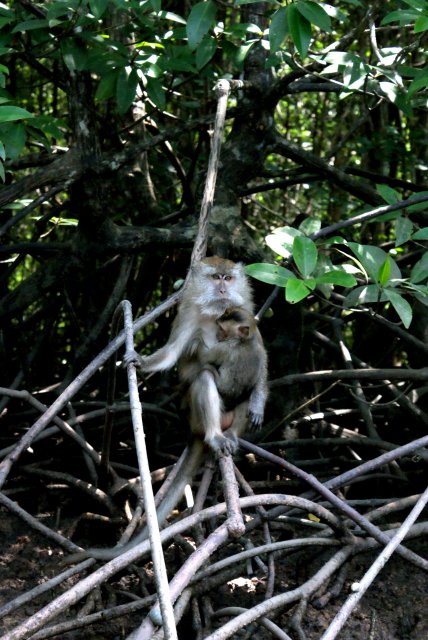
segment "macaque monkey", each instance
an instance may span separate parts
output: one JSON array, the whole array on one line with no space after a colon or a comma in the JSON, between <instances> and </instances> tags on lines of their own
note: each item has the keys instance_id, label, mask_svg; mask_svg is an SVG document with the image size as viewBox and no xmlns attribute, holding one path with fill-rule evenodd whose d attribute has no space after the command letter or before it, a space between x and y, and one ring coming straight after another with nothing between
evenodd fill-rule
<instances>
[{"instance_id":1,"label":"macaque monkey","mask_svg":"<svg viewBox=\"0 0 428 640\"><path fill-rule=\"evenodd\" d=\"M182 298L168 341L165 346L149 356L142 357L137 354L133 354L133 361L146 372L154 372L167 370L178 364L179 379L188 386L187 401L189 408L191 429L194 434L200 436L216 454L231 453L236 449L236 437L244 432L249 419L257 425L261 424L266 397L266 370L265 360L249 400L243 400L238 396L234 404L233 391L227 393L227 406L234 409L232 426L222 433L223 402L216 384L216 373L208 368L201 368L200 358L203 353L210 350L218 341L217 335L221 328L216 321L229 309L238 308L249 314L253 313L252 293L242 265L220 257L210 257L202 260L192 267L190 277ZM254 328L255 335L259 336L258 330ZM236 355L239 359L239 349Z\"/></svg>"},{"instance_id":2,"label":"macaque monkey","mask_svg":"<svg viewBox=\"0 0 428 640\"><path fill-rule=\"evenodd\" d=\"M267 380L267 358L260 333L257 328L256 321L252 313L242 308L230 308L216 321L218 328L217 335L218 343L208 350L200 353L199 358L201 369L211 371L214 377L218 391L223 401L223 409L228 410L244 400L248 400L248 408L254 425L259 426L263 419Z\"/></svg>"}]
</instances>

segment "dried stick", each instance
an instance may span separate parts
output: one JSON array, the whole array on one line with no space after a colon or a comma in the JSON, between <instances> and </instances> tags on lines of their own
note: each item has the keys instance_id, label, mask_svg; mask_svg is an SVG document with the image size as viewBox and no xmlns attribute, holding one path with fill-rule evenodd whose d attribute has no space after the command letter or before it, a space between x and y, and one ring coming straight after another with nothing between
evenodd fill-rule
<instances>
[{"instance_id":1,"label":"dried stick","mask_svg":"<svg viewBox=\"0 0 428 640\"><path fill-rule=\"evenodd\" d=\"M351 380L355 379L366 380L383 380L387 379L404 380L417 380L428 381L428 367L417 369L392 368L380 369L365 369L351 370L345 369L327 370L287 375L269 382L269 387L272 388L299 383L318 381L343 380Z\"/></svg>"},{"instance_id":2,"label":"dried stick","mask_svg":"<svg viewBox=\"0 0 428 640\"><path fill-rule=\"evenodd\" d=\"M267 618L261 617L257 622L269 631L270 631L272 635L280 640L291 640L290 636L286 633L277 625ZM248 611L246 608L233 606L234 607L226 607L215 612L215 618L226 616L230 616L239 614L244 613Z\"/></svg>"},{"instance_id":3,"label":"dried stick","mask_svg":"<svg viewBox=\"0 0 428 640\"><path fill-rule=\"evenodd\" d=\"M208 222L213 203L220 155L221 143L227 107L227 101L230 91L230 83L224 79L220 79L215 86L214 90L217 95L218 100L208 166L198 225L198 231L194 244L191 257L191 266L202 259L206 254L208 230Z\"/></svg>"},{"instance_id":4,"label":"dried stick","mask_svg":"<svg viewBox=\"0 0 428 640\"><path fill-rule=\"evenodd\" d=\"M239 630L250 623L268 614L276 609L280 608L305 598L309 598L317 589L322 584L329 579L354 551L354 545L348 545L338 552L326 562L324 566L303 585L291 591L280 594L262 602L241 614L207 637L206 640L225 640L235 634Z\"/></svg>"},{"instance_id":5,"label":"dried stick","mask_svg":"<svg viewBox=\"0 0 428 640\"><path fill-rule=\"evenodd\" d=\"M227 525L231 536L235 538L240 537L245 531L245 527L239 502L239 493L238 486L235 475L232 456L230 454L219 457L219 462L223 483L223 491L228 513Z\"/></svg>"},{"instance_id":6,"label":"dried stick","mask_svg":"<svg viewBox=\"0 0 428 640\"><path fill-rule=\"evenodd\" d=\"M377 527L371 523L351 506L339 498L332 492L330 488L337 487L333 480L323 484L312 475L305 472L294 465L276 455L270 453L255 445L243 440L240 438L238 443L245 449L257 454L273 463L285 468L308 484L331 503L347 515L350 519L358 524L381 544L387 544L388 540L385 534ZM417 554L400 545L397 549L398 554L425 570L428 570L428 561L424 559ZM394 452L389 452L376 459L377 462L379 459L386 460L388 457L394 459L399 456L391 457ZM367 463L356 468L361 472L355 475L363 475L362 469ZM346 483L342 481L339 486ZM350 472L342 475L347 476Z\"/></svg>"},{"instance_id":7,"label":"dried stick","mask_svg":"<svg viewBox=\"0 0 428 640\"><path fill-rule=\"evenodd\" d=\"M185 587L187 587L196 570L205 563L212 554L222 545L226 542L229 536L229 531L227 525L223 524L211 534L207 538L202 544L184 563L177 574L172 578L169 588L170 595L173 602L176 600ZM136 634L132 634L132 640L150 640L153 636L154 627L152 621L157 619L159 615L157 604L151 611L141 626Z\"/></svg>"},{"instance_id":8,"label":"dried stick","mask_svg":"<svg viewBox=\"0 0 428 640\"><path fill-rule=\"evenodd\" d=\"M65 610L72 606L98 586L120 571L137 561L150 552L150 543L147 539L111 560L52 601L35 614L3 636L1 640L23 640L29 637L42 626ZM244 497L240 499L241 508L251 508L261 505L282 505L292 507L298 507L309 513L314 514L338 530L340 535L341 522L328 511L316 503L298 497L279 494L264 494L257 496ZM163 544L198 524L214 517L218 517L226 513L226 506L224 502L189 516L169 526L160 533L160 537ZM101 548L95 556L104 559Z\"/></svg>"},{"instance_id":9,"label":"dried stick","mask_svg":"<svg viewBox=\"0 0 428 640\"><path fill-rule=\"evenodd\" d=\"M417 503L393 537L374 562L358 584L358 590L350 595L320 640L334 640L357 604L360 600L373 581L402 541L428 502L428 487Z\"/></svg>"},{"instance_id":10,"label":"dried stick","mask_svg":"<svg viewBox=\"0 0 428 640\"><path fill-rule=\"evenodd\" d=\"M156 512L144 432L141 404L139 398L136 368L131 358L127 366L128 381L131 413L140 475L140 479L144 502L153 563L156 587L160 605L160 613L156 621L159 620L158 624L162 624L167 640L174 640L178 638L174 618L173 608L168 586L168 580ZM131 355L134 351L132 314L130 302L126 300L120 304L123 310L126 341L126 353Z\"/></svg>"}]
</instances>

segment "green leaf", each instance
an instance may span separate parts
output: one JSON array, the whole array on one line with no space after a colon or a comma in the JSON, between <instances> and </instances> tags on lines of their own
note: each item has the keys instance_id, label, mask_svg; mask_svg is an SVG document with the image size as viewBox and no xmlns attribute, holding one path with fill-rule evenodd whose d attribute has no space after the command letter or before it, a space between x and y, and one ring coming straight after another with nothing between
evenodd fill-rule
<instances>
[{"instance_id":1,"label":"green leaf","mask_svg":"<svg viewBox=\"0 0 428 640\"><path fill-rule=\"evenodd\" d=\"M411 283L417 283L425 280L428 276L428 252L426 252L418 262L414 266L411 271L410 278Z\"/></svg>"},{"instance_id":2,"label":"green leaf","mask_svg":"<svg viewBox=\"0 0 428 640\"><path fill-rule=\"evenodd\" d=\"M327 32L331 32L331 22L330 17L326 11L318 3L308 0L310 1L303 1L296 3L296 6L299 11L310 23L315 25L323 31Z\"/></svg>"},{"instance_id":3,"label":"green leaf","mask_svg":"<svg viewBox=\"0 0 428 640\"><path fill-rule=\"evenodd\" d=\"M288 259L292 254L294 240L297 236L301 236L303 235L301 231L291 227L286 226L275 229L272 234L269 234L265 239L266 244L278 255Z\"/></svg>"},{"instance_id":4,"label":"green leaf","mask_svg":"<svg viewBox=\"0 0 428 640\"><path fill-rule=\"evenodd\" d=\"M270 51L274 53L279 50L286 36L289 31L287 14L288 12L288 6L282 6L273 14L270 22L269 31Z\"/></svg>"},{"instance_id":5,"label":"green leaf","mask_svg":"<svg viewBox=\"0 0 428 640\"><path fill-rule=\"evenodd\" d=\"M92 14L98 19L102 17L102 16L105 12L109 3L109 0L89 0L89 6Z\"/></svg>"},{"instance_id":6,"label":"green leaf","mask_svg":"<svg viewBox=\"0 0 428 640\"><path fill-rule=\"evenodd\" d=\"M309 236L316 233L320 230L321 226L321 220L317 218L311 216L306 218L305 218L299 226L299 230L307 236Z\"/></svg>"},{"instance_id":7,"label":"green leaf","mask_svg":"<svg viewBox=\"0 0 428 640\"><path fill-rule=\"evenodd\" d=\"M322 241L325 246L329 246L335 244L343 244L347 245L347 240L340 236L332 236Z\"/></svg>"},{"instance_id":8,"label":"green leaf","mask_svg":"<svg viewBox=\"0 0 428 640\"><path fill-rule=\"evenodd\" d=\"M413 79L408 88L407 94L410 98L417 92L421 89L425 89L428 85L428 75L426 71L427 70L423 70Z\"/></svg>"},{"instance_id":9,"label":"green leaf","mask_svg":"<svg viewBox=\"0 0 428 640\"><path fill-rule=\"evenodd\" d=\"M406 328L409 327L412 320L412 310L410 305L397 291L386 288L384 291L385 297L389 300Z\"/></svg>"},{"instance_id":10,"label":"green leaf","mask_svg":"<svg viewBox=\"0 0 428 640\"><path fill-rule=\"evenodd\" d=\"M360 261L363 267L372 280L376 282L378 278L379 271L389 255L379 247L368 245L362 245L358 243L349 242L348 245ZM391 264L390 266L392 279L401 279L401 274L400 270L394 261L391 258Z\"/></svg>"},{"instance_id":11,"label":"green leaf","mask_svg":"<svg viewBox=\"0 0 428 640\"><path fill-rule=\"evenodd\" d=\"M408 26L409 23L413 23L418 17L420 15L419 12L409 9L402 10L397 10L393 11L385 16L380 23L382 26L394 22L399 22L403 26Z\"/></svg>"},{"instance_id":12,"label":"green leaf","mask_svg":"<svg viewBox=\"0 0 428 640\"><path fill-rule=\"evenodd\" d=\"M165 107L166 101L165 92L163 87L162 80L157 78L147 77L146 89L149 99L162 111Z\"/></svg>"},{"instance_id":13,"label":"green leaf","mask_svg":"<svg viewBox=\"0 0 428 640\"><path fill-rule=\"evenodd\" d=\"M379 184L376 186L376 190L383 199L387 204L394 204L400 200L400 196L394 189L387 185Z\"/></svg>"},{"instance_id":14,"label":"green leaf","mask_svg":"<svg viewBox=\"0 0 428 640\"><path fill-rule=\"evenodd\" d=\"M423 227L425 228L420 229L413 234L412 237L413 240L428 240L428 227Z\"/></svg>"},{"instance_id":15,"label":"green leaf","mask_svg":"<svg viewBox=\"0 0 428 640\"><path fill-rule=\"evenodd\" d=\"M304 281L291 276L286 283L285 294L286 301L293 304L298 302L308 296L311 292L309 288L305 285Z\"/></svg>"},{"instance_id":16,"label":"green leaf","mask_svg":"<svg viewBox=\"0 0 428 640\"><path fill-rule=\"evenodd\" d=\"M130 69L130 67L121 68L117 78L116 95L116 99L119 113L123 114L129 109L132 104L135 97L138 83L138 76L135 69Z\"/></svg>"},{"instance_id":17,"label":"green leaf","mask_svg":"<svg viewBox=\"0 0 428 640\"><path fill-rule=\"evenodd\" d=\"M193 6L188 19L186 30L188 40L188 44L191 50L194 50L201 42L203 38L214 24L216 12L216 8L214 2L211 0L206 0Z\"/></svg>"},{"instance_id":18,"label":"green leaf","mask_svg":"<svg viewBox=\"0 0 428 640\"><path fill-rule=\"evenodd\" d=\"M416 33L420 33L425 31L428 30L428 15L420 15L415 22L414 31Z\"/></svg>"},{"instance_id":19,"label":"green leaf","mask_svg":"<svg viewBox=\"0 0 428 640\"><path fill-rule=\"evenodd\" d=\"M0 139L0 160L3 161L4 161L6 157L6 153L4 145L2 141ZM1 137L1 132L0 135Z\"/></svg>"},{"instance_id":20,"label":"green leaf","mask_svg":"<svg viewBox=\"0 0 428 640\"><path fill-rule=\"evenodd\" d=\"M288 22L291 36L298 52L302 58L305 58L308 51L311 38L311 24L299 11L296 4L294 3L288 6Z\"/></svg>"},{"instance_id":21,"label":"green leaf","mask_svg":"<svg viewBox=\"0 0 428 640\"><path fill-rule=\"evenodd\" d=\"M109 72L102 76L101 78L95 94L95 100L99 102L105 101L115 95L118 73L115 69L115 71Z\"/></svg>"},{"instance_id":22,"label":"green leaf","mask_svg":"<svg viewBox=\"0 0 428 640\"><path fill-rule=\"evenodd\" d=\"M48 28L48 20L44 19L35 19L33 20L29 20L19 23L12 29L12 33L21 32L38 29L44 28Z\"/></svg>"},{"instance_id":23,"label":"green leaf","mask_svg":"<svg viewBox=\"0 0 428 640\"><path fill-rule=\"evenodd\" d=\"M9 123L0 125L0 138L4 146L8 159L13 160L19 157L23 150L27 139L26 127L21 123L7 124Z\"/></svg>"},{"instance_id":24,"label":"green leaf","mask_svg":"<svg viewBox=\"0 0 428 640\"><path fill-rule=\"evenodd\" d=\"M0 178L4 183L5 181L5 173L4 166L2 162L0 162Z\"/></svg>"},{"instance_id":25,"label":"green leaf","mask_svg":"<svg viewBox=\"0 0 428 640\"><path fill-rule=\"evenodd\" d=\"M391 259L388 255L384 262L379 269L377 279L381 287L383 287L386 285L390 278L391 268Z\"/></svg>"},{"instance_id":26,"label":"green leaf","mask_svg":"<svg viewBox=\"0 0 428 640\"><path fill-rule=\"evenodd\" d=\"M310 238L303 236L299 236L294 239L293 246L293 258L301 274L305 277L311 276L316 266L318 257L318 251L316 245Z\"/></svg>"},{"instance_id":27,"label":"green leaf","mask_svg":"<svg viewBox=\"0 0 428 640\"><path fill-rule=\"evenodd\" d=\"M337 285L345 287L352 287L356 286L357 282L356 278L352 275L343 271L339 270L332 270L332 271L324 273L316 278L317 284L330 284Z\"/></svg>"},{"instance_id":28,"label":"green leaf","mask_svg":"<svg viewBox=\"0 0 428 640\"><path fill-rule=\"evenodd\" d=\"M26 118L32 118L33 114L22 108L15 106L0 106L0 123L9 122L19 120Z\"/></svg>"},{"instance_id":29,"label":"green leaf","mask_svg":"<svg viewBox=\"0 0 428 640\"><path fill-rule=\"evenodd\" d=\"M196 57L195 55L196 65L197 69L200 70L211 60L215 53L217 48L217 43L214 37L208 36L204 36L201 42L198 46L196 50Z\"/></svg>"},{"instance_id":30,"label":"green leaf","mask_svg":"<svg viewBox=\"0 0 428 640\"><path fill-rule=\"evenodd\" d=\"M409 213L413 213L426 210L428 206L428 198L427 201L423 202L407 207L407 212ZM428 191L423 191L418 193L416 197L424 196L428 196Z\"/></svg>"},{"instance_id":31,"label":"green leaf","mask_svg":"<svg viewBox=\"0 0 428 640\"><path fill-rule=\"evenodd\" d=\"M285 287L289 278L294 276L293 272L279 265L275 265L267 263L254 263L244 267L247 274L256 279L263 282L281 287Z\"/></svg>"},{"instance_id":32,"label":"green leaf","mask_svg":"<svg viewBox=\"0 0 428 640\"><path fill-rule=\"evenodd\" d=\"M360 286L352 290L345 298L342 305L347 308L373 303L377 303L382 300L383 293L377 284Z\"/></svg>"},{"instance_id":33,"label":"green leaf","mask_svg":"<svg viewBox=\"0 0 428 640\"><path fill-rule=\"evenodd\" d=\"M405 243L411 238L413 229L413 224L407 217L401 216L395 220L395 228L396 238L395 245L396 247L400 246Z\"/></svg>"}]
</instances>

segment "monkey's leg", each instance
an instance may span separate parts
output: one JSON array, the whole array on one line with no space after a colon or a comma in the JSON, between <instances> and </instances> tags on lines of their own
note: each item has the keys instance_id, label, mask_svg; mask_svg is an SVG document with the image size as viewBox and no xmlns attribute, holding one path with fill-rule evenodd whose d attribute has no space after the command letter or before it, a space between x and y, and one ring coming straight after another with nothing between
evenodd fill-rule
<instances>
[{"instance_id":1,"label":"monkey's leg","mask_svg":"<svg viewBox=\"0 0 428 640\"><path fill-rule=\"evenodd\" d=\"M190 396L190 420L192 431L195 435L202 437L211 449L218 455L225 453L232 453L236 448L236 438L232 439L223 435L221 427L222 417L222 402L216 386L214 378L211 372L203 370L191 385L189 390Z\"/></svg>"},{"instance_id":2,"label":"monkey's leg","mask_svg":"<svg viewBox=\"0 0 428 640\"><path fill-rule=\"evenodd\" d=\"M238 446L238 438L247 430L249 422L248 407L248 401L244 401L238 405L231 411L228 412L222 416L222 427L224 430L224 434L233 444L233 450L236 450Z\"/></svg>"}]
</instances>

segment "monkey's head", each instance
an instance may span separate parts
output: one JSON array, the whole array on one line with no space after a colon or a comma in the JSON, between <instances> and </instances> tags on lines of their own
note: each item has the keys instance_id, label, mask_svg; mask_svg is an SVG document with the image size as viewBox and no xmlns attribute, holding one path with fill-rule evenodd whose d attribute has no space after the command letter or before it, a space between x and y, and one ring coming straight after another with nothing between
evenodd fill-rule
<instances>
[{"instance_id":1,"label":"monkey's head","mask_svg":"<svg viewBox=\"0 0 428 640\"><path fill-rule=\"evenodd\" d=\"M218 328L217 340L222 341L232 338L238 338L241 340L247 340L253 335L256 329L256 322L254 316L248 311L242 308L230 308L216 321Z\"/></svg>"},{"instance_id":2,"label":"monkey's head","mask_svg":"<svg viewBox=\"0 0 428 640\"><path fill-rule=\"evenodd\" d=\"M195 265L192 270L191 287L191 294L195 303L199 306L203 315L219 316L232 307L242 306L252 311L252 296L250 287L242 264L218 257L210 257L204 259Z\"/></svg>"}]
</instances>

